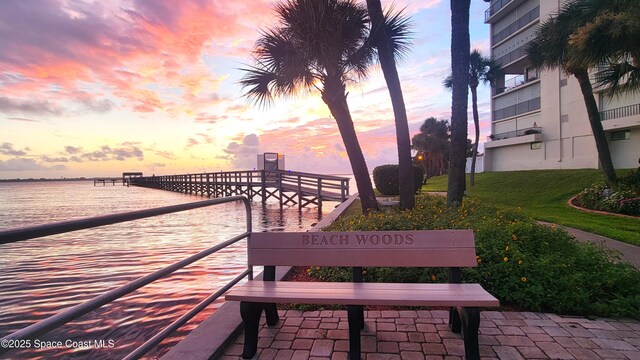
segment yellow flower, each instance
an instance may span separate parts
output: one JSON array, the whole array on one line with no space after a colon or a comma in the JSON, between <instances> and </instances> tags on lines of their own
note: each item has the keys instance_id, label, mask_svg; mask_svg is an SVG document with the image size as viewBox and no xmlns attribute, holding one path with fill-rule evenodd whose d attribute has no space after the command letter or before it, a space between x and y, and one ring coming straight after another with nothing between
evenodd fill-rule
<instances>
[{"instance_id":1,"label":"yellow flower","mask_svg":"<svg viewBox=\"0 0 640 360\"><path fill-rule=\"evenodd\" d=\"M526 277L522 277L521 280L521 282L526 282L527 281Z\"/></svg>"},{"instance_id":2,"label":"yellow flower","mask_svg":"<svg viewBox=\"0 0 640 360\"><path fill-rule=\"evenodd\" d=\"M521 260L519 260L518 263L520 265L524 262Z\"/></svg>"},{"instance_id":3,"label":"yellow flower","mask_svg":"<svg viewBox=\"0 0 640 360\"><path fill-rule=\"evenodd\" d=\"M516 234L513 234L512 237L513 240L518 240L518 238Z\"/></svg>"},{"instance_id":4,"label":"yellow flower","mask_svg":"<svg viewBox=\"0 0 640 360\"><path fill-rule=\"evenodd\" d=\"M508 262L509 258L508 260L508 257L504 257L503 261L504 259L504 262Z\"/></svg>"},{"instance_id":5,"label":"yellow flower","mask_svg":"<svg viewBox=\"0 0 640 360\"><path fill-rule=\"evenodd\" d=\"M509 246L507 245L505 248L506 252L507 251L509 250Z\"/></svg>"}]
</instances>

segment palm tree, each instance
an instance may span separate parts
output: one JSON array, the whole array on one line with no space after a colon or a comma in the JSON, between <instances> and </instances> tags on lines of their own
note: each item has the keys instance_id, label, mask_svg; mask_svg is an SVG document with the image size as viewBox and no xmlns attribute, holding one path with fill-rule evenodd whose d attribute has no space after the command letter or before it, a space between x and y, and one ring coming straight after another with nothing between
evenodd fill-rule
<instances>
[{"instance_id":1,"label":"palm tree","mask_svg":"<svg viewBox=\"0 0 640 360\"><path fill-rule=\"evenodd\" d=\"M396 68L395 57L398 53L393 47L394 39L407 39L407 33L389 33L384 25L385 19L380 0L367 0L367 5L375 35L374 40L380 62L390 95L395 119L399 167L399 185L400 209L412 209L415 204L415 192L413 180L413 167L411 155L411 147L407 116L399 76ZM401 18L400 14L386 16L390 19L395 19L394 23L406 25L406 19ZM404 30L407 26L399 26L398 29Z\"/></svg>"},{"instance_id":2,"label":"palm tree","mask_svg":"<svg viewBox=\"0 0 640 360\"><path fill-rule=\"evenodd\" d=\"M467 136L467 117L469 57L470 51L469 16L470 0L450 0L452 33L451 44L452 79L452 106L451 129L451 148L448 177L447 206L457 206L461 204L466 187L466 177L465 173Z\"/></svg>"},{"instance_id":3,"label":"palm tree","mask_svg":"<svg viewBox=\"0 0 640 360\"><path fill-rule=\"evenodd\" d=\"M477 103L477 88L481 81L485 84L489 83L493 85L496 79L500 76L501 72L500 66L491 59L482 55L478 50L473 50L470 55L469 68L469 87L471 91L472 99L472 108L475 131L475 140L472 153L472 161L469 182L470 186L473 186L475 182L475 175L476 161L478 150L478 146L480 134L479 117ZM443 81L443 85L447 88L452 89L452 76L450 75Z\"/></svg>"},{"instance_id":4,"label":"palm tree","mask_svg":"<svg viewBox=\"0 0 640 360\"><path fill-rule=\"evenodd\" d=\"M427 178L444 174L448 166L448 160L451 146L450 141L450 124L445 120L438 120L433 117L428 117L420 127L420 132L412 137L412 148L422 155L422 159L418 159L423 167Z\"/></svg>"},{"instance_id":5,"label":"palm tree","mask_svg":"<svg viewBox=\"0 0 640 360\"><path fill-rule=\"evenodd\" d=\"M257 43L255 53L256 65L243 70L247 72L240 82L243 86L249 88L245 96L259 104L270 104L275 96L291 96L302 90L311 91L316 89L336 120L352 169L360 197L364 213L378 209L377 203L364 157L357 138L347 101L346 81L352 79L365 78L370 66L374 62L375 50L371 37L367 9L351 0L288 0L276 5L276 11L280 22L279 26L264 31ZM397 52L407 45L400 40L392 46ZM392 30L401 33L402 24L395 24L401 28Z\"/></svg>"},{"instance_id":6,"label":"palm tree","mask_svg":"<svg viewBox=\"0 0 640 360\"><path fill-rule=\"evenodd\" d=\"M579 54L573 50L569 43L569 38L579 27L583 25L581 17L575 15L574 3L570 3L561 9L558 15L543 22L538 29L537 37L528 44L527 51L528 57L532 65L540 69L559 68L563 71L576 77L580 86L599 157L600 163L607 179L613 183L617 178L613 165L605 133L603 129L592 86L589 77L588 68L583 65L579 59Z\"/></svg>"}]
</instances>

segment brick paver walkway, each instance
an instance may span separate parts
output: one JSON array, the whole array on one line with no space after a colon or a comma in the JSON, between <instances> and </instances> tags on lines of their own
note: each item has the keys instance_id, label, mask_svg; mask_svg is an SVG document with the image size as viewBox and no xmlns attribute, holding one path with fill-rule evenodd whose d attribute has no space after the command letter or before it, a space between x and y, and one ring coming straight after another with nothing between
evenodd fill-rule
<instances>
[{"instance_id":1,"label":"brick paver walkway","mask_svg":"<svg viewBox=\"0 0 640 360\"><path fill-rule=\"evenodd\" d=\"M483 359L574 359L579 360L602 359L627 359L640 360L640 322L634 321L601 319L596 320L539 313L483 311L480 329L480 352ZM366 311L366 327L362 334L362 357L367 360L390 359L462 359L464 354L463 344L459 334L452 333L447 326L448 312L443 310L406 311ZM280 312L282 320L273 328L264 326L260 329L257 359L348 359L348 326L345 311L313 311L305 312L289 310ZM239 359L242 352L243 334L234 343L225 349L221 359Z\"/></svg>"}]
</instances>

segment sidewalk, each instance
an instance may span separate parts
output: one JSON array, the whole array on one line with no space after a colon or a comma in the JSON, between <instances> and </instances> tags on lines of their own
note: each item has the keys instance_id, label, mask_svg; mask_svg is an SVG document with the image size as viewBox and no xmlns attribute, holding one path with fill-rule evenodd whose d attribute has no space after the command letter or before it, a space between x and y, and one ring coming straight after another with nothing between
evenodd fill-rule
<instances>
[{"instance_id":1,"label":"sidewalk","mask_svg":"<svg viewBox=\"0 0 640 360\"><path fill-rule=\"evenodd\" d=\"M640 246L637 246L629 244L603 236L591 233L581 230L561 225L556 225L575 237L577 241L585 243L588 242L600 244L609 249L620 252L620 259L625 262L630 264L640 270ZM553 224L546 222L538 221L539 224L550 226Z\"/></svg>"},{"instance_id":2,"label":"sidewalk","mask_svg":"<svg viewBox=\"0 0 640 360\"><path fill-rule=\"evenodd\" d=\"M539 313L483 311L480 327L480 351L482 359L574 359L579 360L602 359L640 359L640 322L634 321L600 319L596 320ZM463 343L459 334L452 333L447 326L448 312L444 310L410 310L402 311L393 310L389 311L367 311L362 338L362 358L367 360L390 359L462 359L464 354ZM263 325L259 333L258 352L254 358L263 359L348 359L348 326L345 311L309 311L281 310L281 321L272 329ZM233 343L225 349L220 359L239 359L242 352L243 333Z\"/></svg>"}]
</instances>

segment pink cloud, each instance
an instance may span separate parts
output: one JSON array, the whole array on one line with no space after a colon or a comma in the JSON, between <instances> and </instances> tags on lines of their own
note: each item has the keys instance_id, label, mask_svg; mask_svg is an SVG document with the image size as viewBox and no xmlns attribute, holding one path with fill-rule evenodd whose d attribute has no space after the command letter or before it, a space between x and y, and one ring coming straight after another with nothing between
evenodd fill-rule
<instances>
[{"instance_id":1,"label":"pink cloud","mask_svg":"<svg viewBox=\"0 0 640 360\"><path fill-rule=\"evenodd\" d=\"M233 6L220 6L211 1L197 0L182 1L162 0L139 0L121 5L109 2L88 3L44 0L36 2L4 2L0 18L0 46L3 50L0 54L0 77L11 77L11 81L2 82L3 94L16 99L26 99L34 92L45 92L53 86L69 92L62 94L51 94L51 98L58 101L73 99L80 82L104 85L126 104L130 103L134 111L146 112L170 108L176 111L206 105L208 98L199 95L205 88L209 91L215 88L221 79L204 66L199 58L202 54L211 51L213 44L230 44L237 40L255 38L256 23L251 18L263 19L271 6L267 1L242 2ZM142 90L141 86L160 83L185 90L184 97L178 100L190 105L181 108L175 104L175 99L167 99L157 89L158 94L150 94L149 87Z\"/></svg>"}]
</instances>

